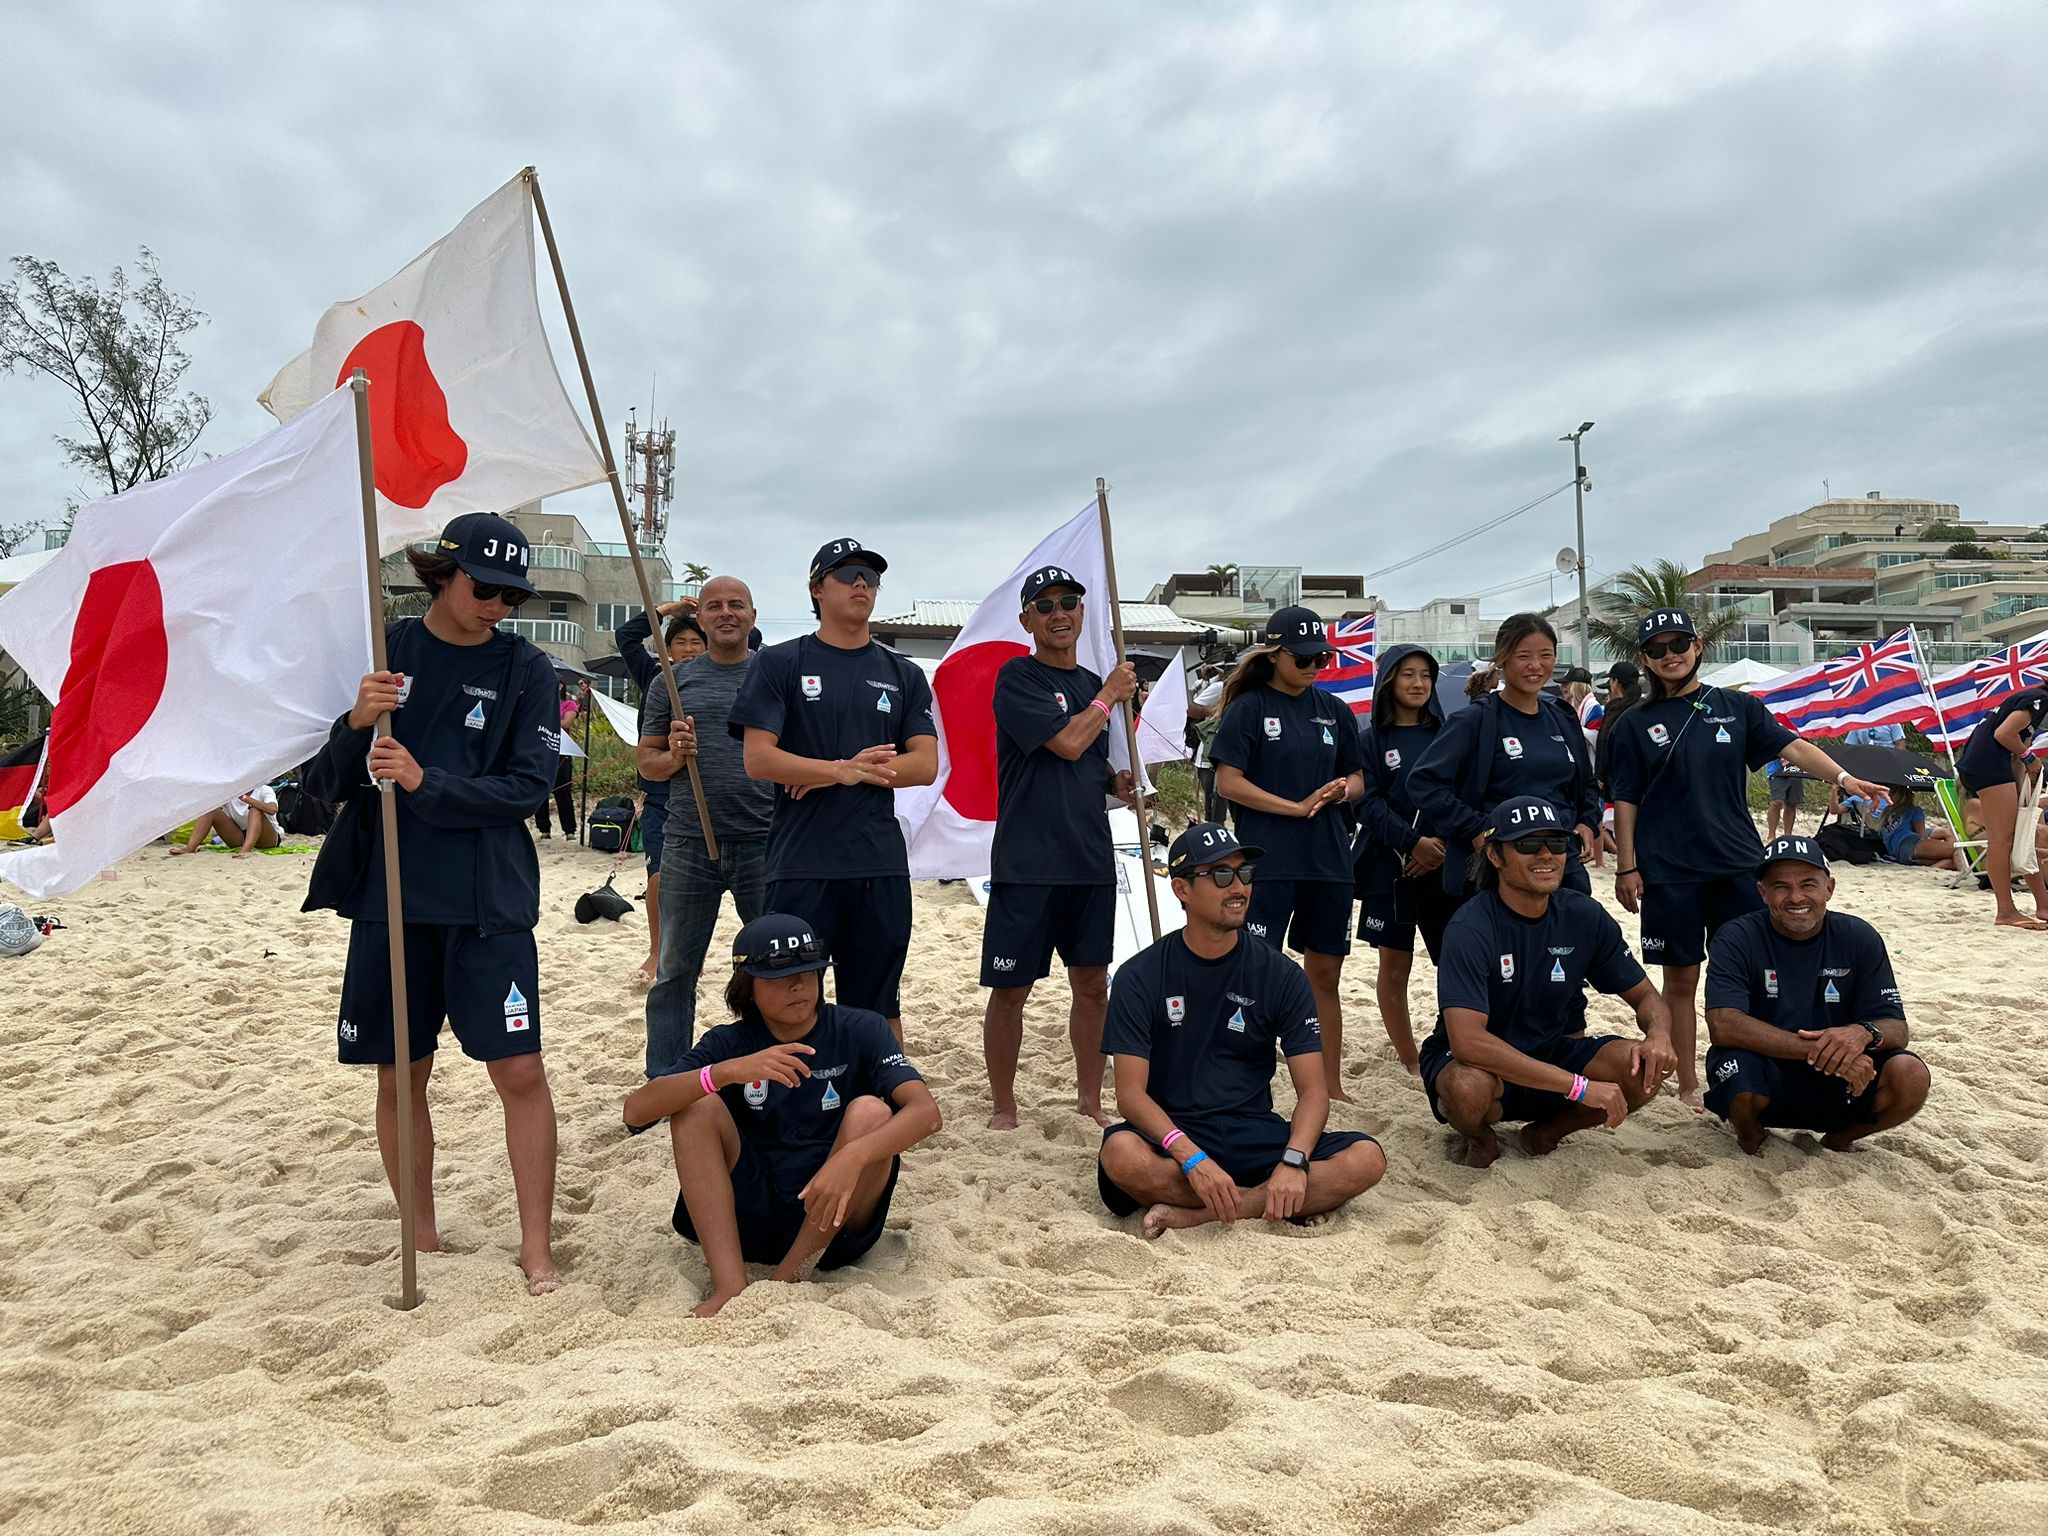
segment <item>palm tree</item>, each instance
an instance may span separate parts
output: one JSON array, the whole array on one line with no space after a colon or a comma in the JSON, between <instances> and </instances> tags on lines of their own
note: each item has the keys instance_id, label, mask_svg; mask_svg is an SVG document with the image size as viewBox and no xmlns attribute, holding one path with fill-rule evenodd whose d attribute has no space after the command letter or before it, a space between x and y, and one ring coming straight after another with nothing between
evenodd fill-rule
<instances>
[{"instance_id":1,"label":"palm tree","mask_svg":"<svg viewBox=\"0 0 2048 1536\"><path fill-rule=\"evenodd\" d=\"M1240 569L1234 562L1208 565L1207 573L1217 579L1221 595L1227 596L1236 595L1236 580Z\"/></svg>"},{"instance_id":2,"label":"palm tree","mask_svg":"<svg viewBox=\"0 0 2048 1536\"><path fill-rule=\"evenodd\" d=\"M686 579L691 582L701 583L709 578L711 574L711 570L708 566L694 562L685 562L683 567Z\"/></svg>"},{"instance_id":3,"label":"palm tree","mask_svg":"<svg viewBox=\"0 0 2048 1536\"><path fill-rule=\"evenodd\" d=\"M1709 652L1747 618L1739 608L1713 608L1705 596L1689 589L1685 564L1664 558L1652 565L1635 565L1616 575L1594 599L1588 627L1592 641L1616 656L1633 656L1638 648L1638 626L1643 616L1660 609L1678 609L1691 614L1705 653Z\"/></svg>"}]
</instances>

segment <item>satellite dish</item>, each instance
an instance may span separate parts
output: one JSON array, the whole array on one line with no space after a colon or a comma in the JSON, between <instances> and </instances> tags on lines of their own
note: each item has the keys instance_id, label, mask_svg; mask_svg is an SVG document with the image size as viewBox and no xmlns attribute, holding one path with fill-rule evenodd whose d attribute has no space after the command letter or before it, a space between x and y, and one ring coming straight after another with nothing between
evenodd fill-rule
<instances>
[{"instance_id":1,"label":"satellite dish","mask_svg":"<svg viewBox=\"0 0 2048 1536\"><path fill-rule=\"evenodd\" d=\"M1577 550L1571 547L1565 547L1558 552L1555 563L1557 571L1564 574L1574 574L1579 569L1579 558Z\"/></svg>"}]
</instances>

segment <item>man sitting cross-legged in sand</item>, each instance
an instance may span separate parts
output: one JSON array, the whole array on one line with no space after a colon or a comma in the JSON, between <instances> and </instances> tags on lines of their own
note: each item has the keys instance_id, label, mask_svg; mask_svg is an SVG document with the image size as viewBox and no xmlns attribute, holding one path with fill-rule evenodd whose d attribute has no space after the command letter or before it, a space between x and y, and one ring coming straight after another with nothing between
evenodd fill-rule
<instances>
[{"instance_id":1,"label":"man sitting cross-legged in sand","mask_svg":"<svg viewBox=\"0 0 2048 1536\"><path fill-rule=\"evenodd\" d=\"M218 809L201 814L195 821L188 841L183 845L173 844L169 851L174 857L200 849L211 835L218 834L223 843L234 850L233 857L242 859L252 850L265 850L281 846L283 838L276 791L266 784L258 786Z\"/></svg>"},{"instance_id":2,"label":"man sitting cross-legged in sand","mask_svg":"<svg viewBox=\"0 0 2048 1536\"><path fill-rule=\"evenodd\" d=\"M1387 1170L1383 1152L1370 1135L1324 1131L1330 1103L1314 996L1303 970L1276 947L1243 938L1258 848L1245 848L1221 825L1199 822L1174 840L1167 864L1187 922L1122 965L1112 986L1103 1049L1114 1058L1114 1085L1123 1121L1107 1128L1099 1156L1098 1185L1105 1204L1118 1217L1146 1208L1141 1230L1148 1239L1172 1228L1243 1219L1298 1220L1326 1214L1376 1184ZM1271 1093L1276 1044L1285 1056L1297 1099L1291 1121L1274 1112Z\"/></svg>"},{"instance_id":3,"label":"man sitting cross-legged in sand","mask_svg":"<svg viewBox=\"0 0 2048 1536\"><path fill-rule=\"evenodd\" d=\"M1596 1125L1616 1129L1631 1111L1648 1103L1677 1064L1664 1002L1628 949L1617 922L1591 897L1560 887L1575 831L1569 813L1538 798L1517 797L1498 804L1473 865L1477 892L1447 925L1438 984L1440 1015L1436 1030L1419 1051L1423 1079L1435 1117L1470 1139L1472 1166L1488 1167L1500 1153L1494 1126L1504 1121L1527 1122L1520 1141L1530 1155L1549 1153L1566 1135ZM1645 1034L1642 1040L1586 1034L1586 985L1627 1001Z\"/></svg>"},{"instance_id":4,"label":"man sitting cross-legged in sand","mask_svg":"<svg viewBox=\"0 0 2048 1536\"><path fill-rule=\"evenodd\" d=\"M1927 1067L1910 1051L1901 998L1883 941L1869 922L1827 909L1835 884L1815 840L1788 836L1766 848L1757 881L1766 909L1724 924L1710 948L1706 987L1707 1019L1712 1045L1707 1057L1707 1107L1730 1123L1744 1152L1759 1153L1770 1127L1822 1132L1824 1145L1835 1150L1908 1120L1923 1107L1931 1084Z\"/></svg>"},{"instance_id":5,"label":"man sitting cross-legged in sand","mask_svg":"<svg viewBox=\"0 0 2048 1536\"><path fill-rule=\"evenodd\" d=\"M821 973L831 962L805 919L771 912L743 925L734 943L734 974L724 999L737 1021L708 1030L682 1059L676 1072L654 1078L628 1096L623 1110L627 1128L635 1133L668 1116L680 1189L672 1219L676 1232L702 1247L713 1288L693 1311L711 1317L748 1284L744 1263L774 1264L774 1280L795 1283L815 1267L834 1269L857 1261L882 1235L903 1152L940 1129L941 1113L880 1013L822 1003Z\"/></svg>"}]
</instances>

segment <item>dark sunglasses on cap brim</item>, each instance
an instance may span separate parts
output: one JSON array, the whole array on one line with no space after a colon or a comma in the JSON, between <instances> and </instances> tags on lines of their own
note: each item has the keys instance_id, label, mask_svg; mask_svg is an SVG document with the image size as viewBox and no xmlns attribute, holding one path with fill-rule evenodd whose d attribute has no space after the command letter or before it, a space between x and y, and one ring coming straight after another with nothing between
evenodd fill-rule
<instances>
[{"instance_id":1,"label":"dark sunglasses on cap brim","mask_svg":"<svg viewBox=\"0 0 2048 1536\"><path fill-rule=\"evenodd\" d=\"M881 585L881 573L868 565L852 562L848 562L833 567L826 574L827 578L849 586L864 580L871 588Z\"/></svg>"},{"instance_id":2,"label":"dark sunglasses on cap brim","mask_svg":"<svg viewBox=\"0 0 2048 1536\"><path fill-rule=\"evenodd\" d=\"M1305 654L1291 652L1287 653L1296 664L1301 667L1319 669L1329 664L1334 658L1334 654L1331 650Z\"/></svg>"},{"instance_id":3,"label":"dark sunglasses on cap brim","mask_svg":"<svg viewBox=\"0 0 2048 1536\"><path fill-rule=\"evenodd\" d=\"M822 941L810 939L800 943L782 946L761 955L737 957L734 962L736 968L782 972L802 966L814 966L826 957Z\"/></svg>"},{"instance_id":4,"label":"dark sunglasses on cap brim","mask_svg":"<svg viewBox=\"0 0 2048 1536\"><path fill-rule=\"evenodd\" d=\"M1072 594L1064 594L1056 598L1039 597L1033 600L1027 605L1041 616L1049 615L1056 610L1064 612L1074 612L1081 606L1082 597Z\"/></svg>"},{"instance_id":5,"label":"dark sunglasses on cap brim","mask_svg":"<svg viewBox=\"0 0 2048 1536\"><path fill-rule=\"evenodd\" d=\"M1540 853L1560 855L1569 852L1573 841L1572 834L1563 832L1529 834L1507 841L1504 845L1525 856L1534 856Z\"/></svg>"},{"instance_id":6,"label":"dark sunglasses on cap brim","mask_svg":"<svg viewBox=\"0 0 2048 1536\"><path fill-rule=\"evenodd\" d=\"M1683 655L1690 651L1696 643L1696 636L1681 633L1676 635L1670 641L1654 641L1646 643L1641 647L1642 654L1651 660L1662 659L1666 654Z\"/></svg>"},{"instance_id":7,"label":"dark sunglasses on cap brim","mask_svg":"<svg viewBox=\"0 0 2048 1536\"><path fill-rule=\"evenodd\" d=\"M1256 866L1250 862L1235 866L1218 866L1194 872L1183 877L1191 881L1208 880L1219 889L1228 889L1233 883L1241 883L1249 888L1254 882Z\"/></svg>"}]
</instances>

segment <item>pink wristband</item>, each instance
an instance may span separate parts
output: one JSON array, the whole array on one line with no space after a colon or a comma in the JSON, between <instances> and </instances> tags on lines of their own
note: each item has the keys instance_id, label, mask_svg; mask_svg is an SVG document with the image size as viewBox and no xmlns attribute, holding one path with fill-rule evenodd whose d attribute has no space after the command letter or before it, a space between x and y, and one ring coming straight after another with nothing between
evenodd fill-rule
<instances>
[{"instance_id":1,"label":"pink wristband","mask_svg":"<svg viewBox=\"0 0 2048 1536\"><path fill-rule=\"evenodd\" d=\"M712 1076L712 1068L707 1065L701 1069L699 1079L701 1088L706 1095L711 1095L717 1092Z\"/></svg>"},{"instance_id":2,"label":"pink wristband","mask_svg":"<svg viewBox=\"0 0 2048 1536\"><path fill-rule=\"evenodd\" d=\"M1575 1074L1571 1088L1567 1096L1571 1102L1582 1102L1588 1089L1588 1082L1586 1078Z\"/></svg>"},{"instance_id":3,"label":"pink wristband","mask_svg":"<svg viewBox=\"0 0 2048 1536\"><path fill-rule=\"evenodd\" d=\"M1168 1133L1162 1140L1160 1144L1162 1151L1170 1151L1175 1142L1183 1138L1185 1134L1182 1130L1176 1128Z\"/></svg>"},{"instance_id":4,"label":"pink wristband","mask_svg":"<svg viewBox=\"0 0 2048 1536\"><path fill-rule=\"evenodd\" d=\"M1098 698L1090 700L1090 707L1100 711L1105 721L1109 721L1112 717L1111 709Z\"/></svg>"}]
</instances>

